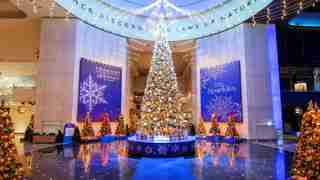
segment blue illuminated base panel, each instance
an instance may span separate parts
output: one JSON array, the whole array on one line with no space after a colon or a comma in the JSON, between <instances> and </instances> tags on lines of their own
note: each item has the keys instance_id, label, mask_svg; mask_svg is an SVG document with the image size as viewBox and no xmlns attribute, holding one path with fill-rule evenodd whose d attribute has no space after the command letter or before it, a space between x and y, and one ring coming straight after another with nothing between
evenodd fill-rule
<instances>
[{"instance_id":1,"label":"blue illuminated base panel","mask_svg":"<svg viewBox=\"0 0 320 180\"><path fill-rule=\"evenodd\" d=\"M100 137L100 141L103 143L109 143L113 141L120 140L126 140L127 138L127 136L122 136L110 135L107 135Z\"/></svg>"},{"instance_id":2,"label":"blue illuminated base panel","mask_svg":"<svg viewBox=\"0 0 320 180\"><path fill-rule=\"evenodd\" d=\"M147 157L168 157L187 156L191 156L195 154L195 142L196 138L194 136L190 136L187 138L183 140L177 140L161 141L147 140L143 140L137 139L136 135L128 138L128 153L130 156Z\"/></svg>"}]
</instances>

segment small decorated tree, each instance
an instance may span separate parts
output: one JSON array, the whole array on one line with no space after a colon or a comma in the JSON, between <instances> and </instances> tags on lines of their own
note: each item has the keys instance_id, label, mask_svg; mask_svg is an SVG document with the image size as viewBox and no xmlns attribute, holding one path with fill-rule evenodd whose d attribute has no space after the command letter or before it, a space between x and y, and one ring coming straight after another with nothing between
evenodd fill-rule
<instances>
[{"instance_id":1,"label":"small decorated tree","mask_svg":"<svg viewBox=\"0 0 320 180\"><path fill-rule=\"evenodd\" d=\"M100 130L100 135L103 136L112 134L110 123L110 119L108 113L103 113L100 119L100 120L102 123Z\"/></svg>"},{"instance_id":2,"label":"small decorated tree","mask_svg":"<svg viewBox=\"0 0 320 180\"><path fill-rule=\"evenodd\" d=\"M317 104L310 103L307 112L303 116L301 130L301 134L299 137L294 160L293 167L292 171L293 179L305 179L316 180L320 179L320 113Z\"/></svg>"},{"instance_id":3,"label":"small decorated tree","mask_svg":"<svg viewBox=\"0 0 320 180\"><path fill-rule=\"evenodd\" d=\"M206 130L204 122L202 118L199 120L199 122L197 128L197 133L202 136L205 136L206 134Z\"/></svg>"},{"instance_id":4,"label":"small decorated tree","mask_svg":"<svg viewBox=\"0 0 320 180\"><path fill-rule=\"evenodd\" d=\"M124 117L121 115L119 116L118 125L116 131L116 133L114 134L119 135L125 135L126 134L124 121Z\"/></svg>"},{"instance_id":5,"label":"small decorated tree","mask_svg":"<svg viewBox=\"0 0 320 180\"><path fill-rule=\"evenodd\" d=\"M230 137L239 137L239 134L236 128L236 119L233 115L229 115L227 124L227 128L225 134L225 136Z\"/></svg>"},{"instance_id":6,"label":"small decorated tree","mask_svg":"<svg viewBox=\"0 0 320 180\"><path fill-rule=\"evenodd\" d=\"M215 113L213 113L211 117L211 122L210 133L215 136L219 136L221 131L220 130L219 125L217 119L217 117Z\"/></svg>"},{"instance_id":7,"label":"small decorated tree","mask_svg":"<svg viewBox=\"0 0 320 180\"><path fill-rule=\"evenodd\" d=\"M137 115L133 115L130 119L130 123L129 126L128 131L130 134L134 134L136 132L137 126L137 119L138 119Z\"/></svg>"},{"instance_id":8,"label":"small decorated tree","mask_svg":"<svg viewBox=\"0 0 320 180\"><path fill-rule=\"evenodd\" d=\"M9 115L5 115L2 111L1 113L3 113L0 117L0 180L18 180L23 179L23 173L24 175L22 164L18 162L17 157L17 150L14 141L15 136L14 134L13 123L12 125L11 119Z\"/></svg>"},{"instance_id":9,"label":"small decorated tree","mask_svg":"<svg viewBox=\"0 0 320 180\"><path fill-rule=\"evenodd\" d=\"M83 127L81 132L81 136L86 137L90 137L95 136L95 135L92 125L91 120L90 113L87 113L84 119L84 122Z\"/></svg>"}]
</instances>

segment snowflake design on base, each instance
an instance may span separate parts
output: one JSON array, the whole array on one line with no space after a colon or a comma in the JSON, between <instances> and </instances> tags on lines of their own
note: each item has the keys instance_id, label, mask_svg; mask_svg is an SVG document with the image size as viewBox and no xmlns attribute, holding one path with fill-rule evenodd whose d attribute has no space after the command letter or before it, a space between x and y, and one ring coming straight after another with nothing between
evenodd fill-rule
<instances>
[{"instance_id":1,"label":"snowflake design on base","mask_svg":"<svg viewBox=\"0 0 320 180\"><path fill-rule=\"evenodd\" d=\"M164 145L160 145L158 149L159 154L167 155L165 154L167 154L168 148Z\"/></svg>"},{"instance_id":2,"label":"snowflake design on base","mask_svg":"<svg viewBox=\"0 0 320 180\"><path fill-rule=\"evenodd\" d=\"M91 112L96 105L104 103L106 104L107 102L104 98L104 90L105 90L107 86L105 85L100 85L96 82L95 82L90 74L86 80L80 85L80 102L84 104L88 107L89 112Z\"/></svg>"},{"instance_id":3,"label":"snowflake design on base","mask_svg":"<svg viewBox=\"0 0 320 180\"><path fill-rule=\"evenodd\" d=\"M223 96L214 96L214 98L210 101L206 107L208 113L209 112L210 114L215 113L216 113L219 118L223 121L227 121L227 120L229 113L233 113L233 115L237 118L241 117L240 116L240 104L233 101L232 98L233 97Z\"/></svg>"}]
</instances>

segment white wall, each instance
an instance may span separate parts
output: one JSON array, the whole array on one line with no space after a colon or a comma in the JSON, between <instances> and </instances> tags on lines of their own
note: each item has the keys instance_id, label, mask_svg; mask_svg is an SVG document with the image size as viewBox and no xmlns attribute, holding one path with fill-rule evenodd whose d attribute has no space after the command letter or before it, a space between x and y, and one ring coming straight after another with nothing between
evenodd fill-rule
<instances>
[{"instance_id":1,"label":"white wall","mask_svg":"<svg viewBox=\"0 0 320 180\"><path fill-rule=\"evenodd\" d=\"M99 62L115 66L121 67L122 71L122 93L121 112L124 116L126 120L129 114L127 106L128 99L127 98L128 86L127 88L128 80L128 75L127 71L128 67L127 54L127 41L125 38L105 32L81 22L82 21L77 21L76 44L76 55L75 74L74 89L76 89L76 93L73 100L74 104L78 104L79 73L80 65L80 60L82 57ZM73 111L73 119L74 123L76 120L75 118L77 114L77 107L74 106Z\"/></svg>"},{"instance_id":2,"label":"white wall","mask_svg":"<svg viewBox=\"0 0 320 180\"><path fill-rule=\"evenodd\" d=\"M0 19L0 68L1 76L4 77L31 76L36 77L37 71L37 54L39 49L40 35L40 20L27 20L23 19L19 20L11 19ZM13 121L15 132L19 133L24 131L30 121L31 116L34 107L29 106L25 107L26 111L25 113L21 113L17 111L18 104L10 104L11 111L10 113ZM27 90L23 88L17 88L13 93L13 99L17 103L24 101L34 100L34 89Z\"/></svg>"},{"instance_id":3,"label":"white wall","mask_svg":"<svg viewBox=\"0 0 320 180\"><path fill-rule=\"evenodd\" d=\"M15 62L28 62L35 61L36 57L36 53L39 49L40 33L40 20L12 20L0 19L0 32L1 36L0 41L0 60L4 61Z\"/></svg>"},{"instance_id":4,"label":"white wall","mask_svg":"<svg viewBox=\"0 0 320 180\"><path fill-rule=\"evenodd\" d=\"M126 68L127 64L126 51L126 39L118 37L91 27L78 20L71 20L67 21L62 19L42 19L41 44L41 51L39 65L39 76L37 92L37 97L36 124L36 128L44 130L49 129L62 128L66 122L76 122L77 114L79 78L79 66L80 58L82 57L122 67L123 71L123 88L122 93L126 92ZM125 105L126 100L123 100L122 106L125 113Z\"/></svg>"},{"instance_id":5,"label":"white wall","mask_svg":"<svg viewBox=\"0 0 320 180\"><path fill-rule=\"evenodd\" d=\"M74 20L67 21L59 20L53 20L43 19L41 25L40 59L38 66L37 93L36 92L37 106L35 116L35 127L39 130L47 130L47 128L54 130L62 127L64 123L72 120L73 100L74 91L73 87L74 75L75 54L76 46L75 48L76 40L76 21Z\"/></svg>"},{"instance_id":6,"label":"white wall","mask_svg":"<svg viewBox=\"0 0 320 180\"><path fill-rule=\"evenodd\" d=\"M200 108L201 110L200 87L200 68L205 67L210 67L232 61L240 60L241 72L242 109L243 111L243 123L237 126L241 136L248 139L270 139L275 138L276 131L275 126L275 119L281 119L281 114L275 115L273 108L274 103L272 95L272 91L274 90L271 85L271 71L269 51L270 43L276 43L276 41L269 41L270 36L267 32L268 28L274 29L276 27L269 25L258 25L254 28L247 24L242 24L232 29L214 36L208 37L197 41L197 53L195 73L196 75L196 81L193 88L196 94L194 98L197 103L197 109L196 118L199 119L201 115ZM221 124L221 128L225 129L226 124ZM278 66L273 63L273 69L278 67ZM277 82L273 82L279 84L279 78ZM276 52L275 48L272 53Z\"/></svg>"}]
</instances>

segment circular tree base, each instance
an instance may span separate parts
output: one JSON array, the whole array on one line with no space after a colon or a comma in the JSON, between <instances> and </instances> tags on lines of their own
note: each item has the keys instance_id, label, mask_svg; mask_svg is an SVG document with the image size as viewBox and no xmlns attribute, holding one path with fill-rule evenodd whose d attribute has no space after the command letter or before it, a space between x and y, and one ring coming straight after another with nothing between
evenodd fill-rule
<instances>
[{"instance_id":1,"label":"circular tree base","mask_svg":"<svg viewBox=\"0 0 320 180\"><path fill-rule=\"evenodd\" d=\"M151 140L143 140L137 139L136 135L128 138L128 152L129 156L146 157L168 157L187 156L191 156L195 154L195 142L196 138L194 136L190 136L186 139L182 140L157 141Z\"/></svg>"}]
</instances>

